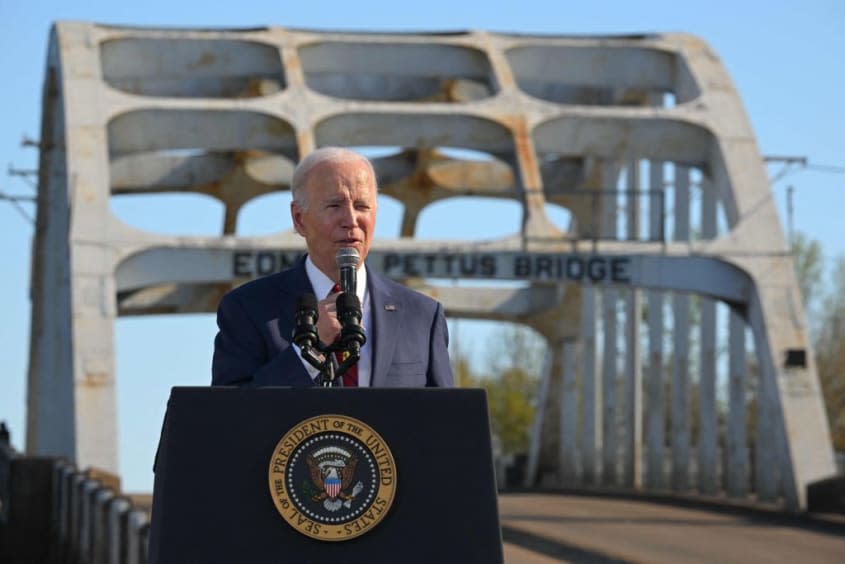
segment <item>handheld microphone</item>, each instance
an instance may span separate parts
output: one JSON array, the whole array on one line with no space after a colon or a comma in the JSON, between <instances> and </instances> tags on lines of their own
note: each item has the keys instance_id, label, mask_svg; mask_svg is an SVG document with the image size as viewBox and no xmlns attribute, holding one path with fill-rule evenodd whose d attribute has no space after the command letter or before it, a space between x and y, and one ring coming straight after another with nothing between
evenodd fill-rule
<instances>
[{"instance_id":1,"label":"handheld microphone","mask_svg":"<svg viewBox=\"0 0 845 564\"><path fill-rule=\"evenodd\" d=\"M343 292L355 295L357 291L357 270L360 260L360 256L357 250L353 247L340 247L336 253L336 260L340 273L340 280L339 282Z\"/></svg>"},{"instance_id":2,"label":"handheld microphone","mask_svg":"<svg viewBox=\"0 0 845 564\"><path fill-rule=\"evenodd\" d=\"M301 348L311 347L315 347L319 341L316 325L318 317L318 303L315 294L308 293L301 295L297 302L295 317L295 327L293 337L293 342Z\"/></svg>"},{"instance_id":3,"label":"handheld microphone","mask_svg":"<svg viewBox=\"0 0 845 564\"><path fill-rule=\"evenodd\" d=\"M362 310L360 302L356 294L345 292L338 295L336 302L337 314L342 326L340 338L344 348L356 355L360 353L360 347L364 345L366 341L366 336L363 327L361 326Z\"/></svg>"}]
</instances>

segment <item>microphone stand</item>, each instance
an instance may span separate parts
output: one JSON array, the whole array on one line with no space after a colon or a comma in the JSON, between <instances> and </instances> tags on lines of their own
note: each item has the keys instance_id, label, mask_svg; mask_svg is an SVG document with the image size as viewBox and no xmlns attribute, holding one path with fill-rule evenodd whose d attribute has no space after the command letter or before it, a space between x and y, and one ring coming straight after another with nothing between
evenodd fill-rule
<instances>
[{"instance_id":1,"label":"microphone stand","mask_svg":"<svg viewBox=\"0 0 845 564\"><path fill-rule=\"evenodd\" d=\"M343 342L339 341L327 346L318 343L314 346L306 345L300 347L303 358L320 372L317 378L317 385L323 387L336 387L340 380L339 378L360 360L360 347L356 346L344 347ZM337 363L336 352L346 352L347 356L342 363ZM317 356L317 352L322 353L323 359Z\"/></svg>"},{"instance_id":2,"label":"microphone stand","mask_svg":"<svg viewBox=\"0 0 845 564\"><path fill-rule=\"evenodd\" d=\"M363 330L359 325L361 317L361 308L355 293L349 294L343 291L338 298L337 303L341 314L342 330L336 341L329 345L325 345L319 340L315 326L317 317L315 301L313 295L307 295L302 297L298 306L297 321L292 337L293 342L299 345L302 357L318 371L317 385L321 387L336 387L340 382L339 378L360 360L361 353L360 348L367 341ZM343 362L338 362L336 353L345 352ZM352 315L352 322L348 321L348 314ZM317 354L322 352L322 358Z\"/></svg>"}]
</instances>

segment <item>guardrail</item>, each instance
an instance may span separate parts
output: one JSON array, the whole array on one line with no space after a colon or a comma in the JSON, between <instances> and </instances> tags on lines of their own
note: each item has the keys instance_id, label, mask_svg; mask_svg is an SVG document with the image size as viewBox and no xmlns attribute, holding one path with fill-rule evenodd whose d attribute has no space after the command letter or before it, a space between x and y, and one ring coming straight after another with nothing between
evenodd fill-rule
<instances>
[{"instance_id":1,"label":"guardrail","mask_svg":"<svg viewBox=\"0 0 845 564\"><path fill-rule=\"evenodd\" d=\"M0 440L0 527L4 526L8 521L9 515L9 504L11 483L10 476L11 465L10 464L14 451L6 440Z\"/></svg>"},{"instance_id":2,"label":"guardrail","mask_svg":"<svg viewBox=\"0 0 845 564\"><path fill-rule=\"evenodd\" d=\"M148 560L149 515L147 510L136 506L133 501L62 459L22 456L6 445L0 445L0 563L48 562L66 564L145 564Z\"/></svg>"}]
</instances>

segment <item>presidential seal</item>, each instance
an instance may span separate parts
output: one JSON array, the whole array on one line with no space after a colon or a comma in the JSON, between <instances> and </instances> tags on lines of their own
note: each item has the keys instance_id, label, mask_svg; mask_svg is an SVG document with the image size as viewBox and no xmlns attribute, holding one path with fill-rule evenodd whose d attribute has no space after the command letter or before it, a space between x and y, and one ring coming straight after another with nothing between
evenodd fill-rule
<instances>
[{"instance_id":1,"label":"presidential seal","mask_svg":"<svg viewBox=\"0 0 845 564\"><path fill-rule=\"evenodd\" d=\"M371 428L359 420L344 415L321 415L301 422L288 431L277 444L271 457L269 468L269 490L275 506L284 520L300 533L322 541L344 541L369 532L387 515L393 501L396 489L396 468L393 456L384 440Z\"/></svg>"}]
</instances>

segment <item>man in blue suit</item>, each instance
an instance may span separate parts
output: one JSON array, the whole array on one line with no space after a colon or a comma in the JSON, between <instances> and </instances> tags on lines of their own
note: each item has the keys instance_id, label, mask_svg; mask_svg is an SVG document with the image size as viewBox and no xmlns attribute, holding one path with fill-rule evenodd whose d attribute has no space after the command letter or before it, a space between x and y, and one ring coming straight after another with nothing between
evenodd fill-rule
<instances>
[{"instance_id":1,"label":"man in blue suit","mask_svg":"<svg viewBox=\"0 0 845 564\"><path fill-rule=\"evenodd\" d=\"M336 313L336 284L340 281L335 252L341 247L354 247L360 255L357 290L363 313L362 323L367 335L357 367L357 386L388 387L450 387L454 383L448 356L448 332L442 305L430 298L392 281L367 268L364 263L374 235L377 207L377 184L372 164L364 157L347 149L328 147L314 151L299 163L293 175L291 213L295 230L305 239L308 253L290 269L248 283L226 294L220 302L217 319L219 331L216 337L212 369L212 384L250 387L273 386L309 387L314 385L318 371L302 359L300 348L292 342L297 299L304 294L313 293L319 298L317 332L322 343L333 343L342 328Z\"/></svg>"}]
</instances>

